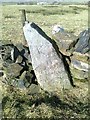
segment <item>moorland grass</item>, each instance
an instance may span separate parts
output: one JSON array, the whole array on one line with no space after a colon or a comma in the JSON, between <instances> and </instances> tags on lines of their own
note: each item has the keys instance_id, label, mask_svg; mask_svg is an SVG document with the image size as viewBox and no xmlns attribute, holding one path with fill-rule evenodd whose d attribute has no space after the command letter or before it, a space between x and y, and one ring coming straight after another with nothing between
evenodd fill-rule
<instances>
[{"instance_id":1,"label":"moorland grass","mask_svg":"<svg viewBox=\"0 0 90 120\"><path fill-rule=\"evenodd\" d=\"M43 6L41 5L5 5L3 6L2 7L3 12L2 21L2 40L10 40L14 42L15 43L19 42L18 41L22 42L23 38L22 24L21 19L21 14L20 9L25 9L27 13L26 12L27 18L27 20L32 21L38 24L46 33L47 34L51 37L52 36L51 33L53 25L58 24L62 26L67 30L70 32L75 33L73 34L78 35L80 32L88 27L88 7L83 5L83 6L80 5L76 6L64 5L55 5L57 6L50 5L52 6L48 5Z\"/></svg>"}]
</instances>

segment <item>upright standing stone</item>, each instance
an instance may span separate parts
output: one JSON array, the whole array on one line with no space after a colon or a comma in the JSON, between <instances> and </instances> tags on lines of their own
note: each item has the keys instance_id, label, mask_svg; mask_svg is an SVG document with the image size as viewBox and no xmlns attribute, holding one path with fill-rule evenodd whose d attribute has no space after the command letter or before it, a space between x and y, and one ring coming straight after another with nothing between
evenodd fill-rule
<instances>
[{"instance_id":1,"label":"upright standing stone","mask_svg":"<svg viewBox=\"0 0 90 120\"><path fill-rule=\"evenodd\" d=\"M48 91L53 92L60 91L62 89L69 89L71 87L70 80L69 76L67 72L67 64L63 62L66 62L61 53L60 54L57 45L55 45L55 42L48 37L42 30L42 29L38 27L35 23L26 23L24 27L23 28L24 34L30 50L31 55L32 63L33 68L38 81L38 82L43 89Z\"/></svg>"}]
</instances>

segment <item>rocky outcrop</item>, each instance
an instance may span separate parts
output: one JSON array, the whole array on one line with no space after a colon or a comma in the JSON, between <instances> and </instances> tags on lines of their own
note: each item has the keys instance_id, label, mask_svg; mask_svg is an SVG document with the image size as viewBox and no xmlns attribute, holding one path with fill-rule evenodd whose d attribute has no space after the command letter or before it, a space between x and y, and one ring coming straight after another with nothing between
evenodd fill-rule
<instances>
[{"instance_id":1,"label":"rocky outcrop","mask_svg":"<svg viewBox=\"0 0 90 120\"><path fill-rule=\"evenodd\" d=\"M87 29L89 30L84 30L84 31L80 33L80 35L76 37L72 37L71 33L68 33L68 37L65 30L61 32L62 31L56 32L58 33L53 34L53 38L54 38L56 42L59 47L59 50L65 55L66 55L70 56L71 62L70 66L69 64L71 72L74 78L81 79L88 79L88 70L90 67L89 62L90 54L89 56L90 48L90 28ZM66 39L65 41L64 43L64 39Z\"/></svg>"},{"instance_id":2,"label":"rocky outcrop","mask_svg":"<svg viewBox=\"0 0 90 120\"><path fill-rule=\"evenodd\" d=\"M21 44L13 45L15 44L9 43L10 44L6 43L6 44L1 42L0 45L0 77L4 78L2 80L3 84L4 83L8 85L8 84L20 89L24 89L27 88L31 86L31 84L37 85L36 77L32 67L32 65L30 56L30 52L28 51L28 47L26 47Z\"/></svg>"}]
</instances>

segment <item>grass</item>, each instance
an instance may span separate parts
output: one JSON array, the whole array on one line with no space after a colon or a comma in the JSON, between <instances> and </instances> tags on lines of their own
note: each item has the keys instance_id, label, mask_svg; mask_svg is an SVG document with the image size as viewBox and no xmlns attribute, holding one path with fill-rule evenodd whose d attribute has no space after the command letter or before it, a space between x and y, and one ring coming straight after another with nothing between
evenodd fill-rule
<instances>
[{"instance_id":1,"label":"grass","mask_svg":"<svg viewBox=\"0 0 90 120\"><path fill-rule=\"evenodd\" d=\"M60 117L67 120L71 118L80 119L80 120L84 118L87 120L88 118L88 103L87 99L88 95L88 82L83 82L78 80L74 80L75 83L77 87L71 90L70 92L63 94L63 98L61 97L61 93L57 93L57 95L51 95L41 90L41 92L37 94L31 95L29 94L29 90L24 91L24 90L21 91L14 88L10 88L10 86L5 86L2 91L3 91L3 95L5 96L3 99L3 113L5 117L14 118L21 118L19 117L28 118L32 118L45 117L49 118L52 117L56 118ZM32 21L36 23L51 37L52 37L52 33L51 35L53 25L58 24L64 27L67 31L71 32L76 35L77 35L82 31L88 28L88 10L87 6L81 5L76 6L74 5L53 5L55 6L49 5L44 6L28 5L5 5L3 6L2 7L3 13L2 20L2 39L3 41L7 41L11 40L14 44L21 42L23 42L23 35L21 18L21 14L20 9L25 9L27 12L27 20ZM6 89L7 88L6 94L3 90Z\"/></svg>"},{"instance_id":2,"label":"grass","mask_svg":"<svg viewBox=\"0 0 90 120\"><path fill-rule=\"evenodd\" d=\"M51 37L52 26L56 24L58 24L62 26L67 30L70 32L72 32L76 35L78 35L80 32L88 27L88 13L87 6L79 6L75 7L75 6L70 7L67 5L57 5L53 7L49 5L50 6L41 6L31 5L33 6L27 5L4 5L6 6L2 6L3 11L2 24L2 39L5 40L10 40L14 42L19 42L17 41L23 42L23 35L21 19L21 12L18 10L23 9L25 9L27 12L27 20L32 21L36 23ZM78 10L73 10L75 8ZM81 8L86 8L84 9L79 9Z\"/></svg>"}]
</instances>

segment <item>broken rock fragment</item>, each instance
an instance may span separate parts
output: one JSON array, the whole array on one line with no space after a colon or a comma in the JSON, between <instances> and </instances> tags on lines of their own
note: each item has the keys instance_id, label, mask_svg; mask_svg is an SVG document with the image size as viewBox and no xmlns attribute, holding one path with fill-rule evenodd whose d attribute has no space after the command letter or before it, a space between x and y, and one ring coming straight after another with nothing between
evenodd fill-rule
<instances>
[{"instance_id":1,"label":"broken rock fragment","mask_svg":"<svg viewBox=\"0 0 90 120\"><path fill-rule=\"evenodd\" d=\"M16 77L20 75L20 71L24 68L18 64L14 63L13 63L11 64L7 67L5 71L6 71L6 75L11 78L12 78Z\"/></svg>"}]
</instances>

